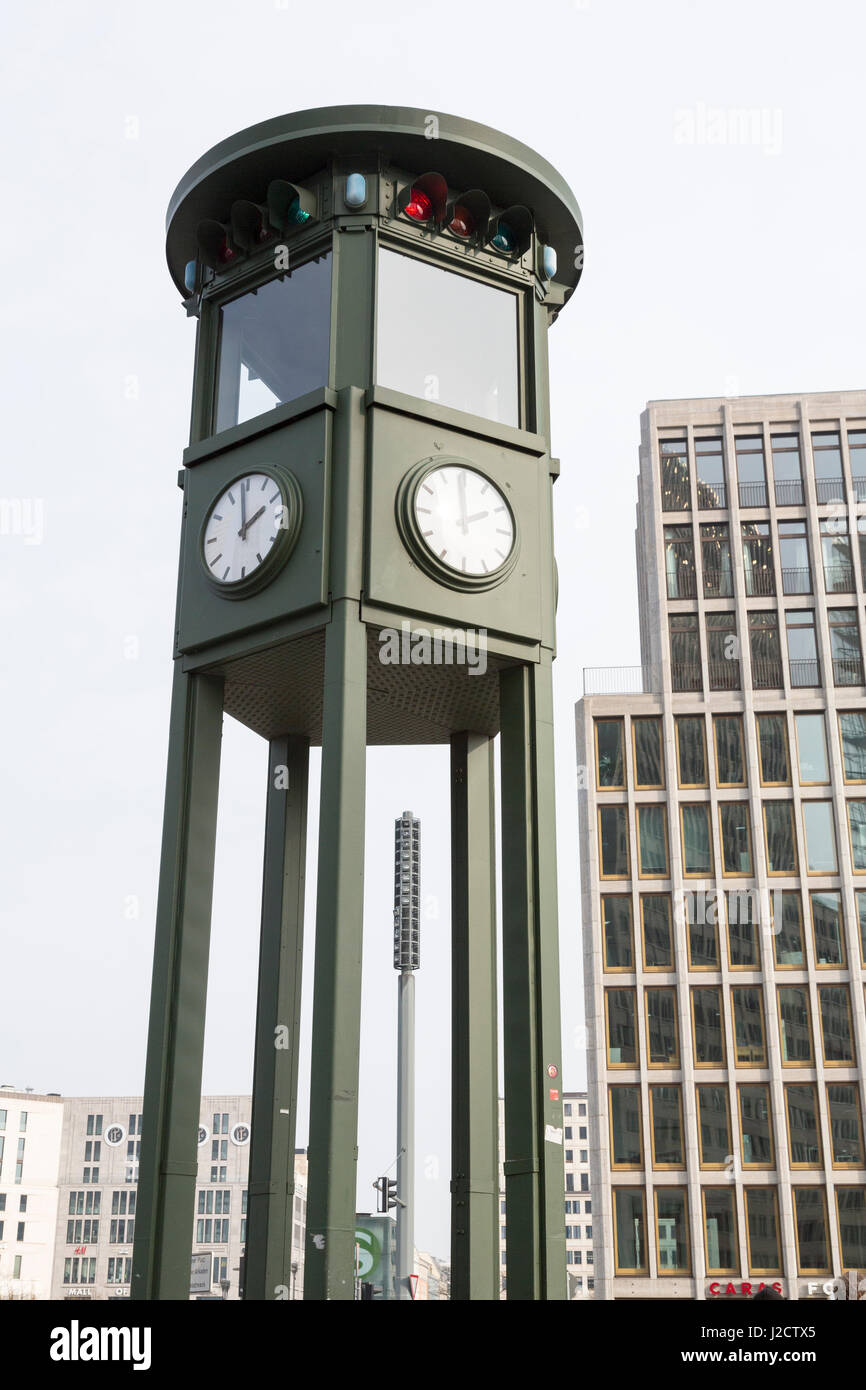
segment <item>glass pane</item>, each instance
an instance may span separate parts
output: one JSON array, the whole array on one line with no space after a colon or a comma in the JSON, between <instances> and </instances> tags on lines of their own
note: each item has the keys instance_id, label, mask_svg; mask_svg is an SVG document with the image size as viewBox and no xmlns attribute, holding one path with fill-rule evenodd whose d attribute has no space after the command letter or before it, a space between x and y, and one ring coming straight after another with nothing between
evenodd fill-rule
<instances>
[{"instance_id":1,"label":"glass pane","mask_svg":"<svg viewBox=\"0 0 866 1390\"><path fill-rule=\"evenodd\" d=\"M771 1167L773 1162L772 1130L768 1086L761 1084L739 1086L739 1099L741 1122L743 1162L746 1166Z\"/></svg>"},{"instance_id":2,"label":"glass pane","mask_svg":"<svg viewBox=\"0 0 866 1390\"><path fill-rule=\"evenodd\" d=\"M827 801L811 802L802 802L802 810L806 842L808 873L835 873L837 869L835 830L831 803Z\"/></svg>"},{"instance_id":3,"label":"glass pane","mask_svg":"<svg viewBox=\"0 0 866 1390\"><path fill-rule=\"evenodd\" d=\"M829 1083L827 1087L828 1110L832 1149L832 1161L834 1165L863 1166L862 1130L858 1090L855 1085Z\"/></svg>"},{"instance_id":4,"label":"glass pane","mask_svg":"<svg viewBox=\"0 0 866 1390\"><path fill-rule=\"evenodd\" d=\"M644 964L646 969L673 969L673 954L671 932L671 903L668 895L647 895L641 897L641 909L643 924Z\"/></svg>"},{"instance_id":5,"label":"glass pane","mask_svg":"<svg viewBox=\"0 0 866 1390\"><path fill-rule=\"evenodd\" d=\"M223 305L220 311L220 338L215 430L221 431L328 384L329 374L331 274L330 254L298 266L295 270Z\"/></svg>"},{"instance_id":6,"label":"glass pane","mask_svg":"<svg viewBox=\"0 0 866 1390\"><path fill-rule=\"evenodd\" d=\"M762 783L788 784L790 778L788 755L787 729L785 716L780 714L758 715L757 722Z\"/></svg>"},{"instance_id":7,"label":"glass pane","mask_svg":"<svg viewBox=\"0 0 866 1390\"><path fill-rule=\"evenodd\" d=\"M866 871L866 802L849 800L847 805L853 864L854 870L858 872Z\"/></svg>"},{"instance_id":8,"label":"glass pane","mask_svg":"<svg viewBox=\"0 0 866 1390\"><path fill-rule=\"evenodd\" d=\"M661 720L656 718L633 719L632 724L634 740L635 766L635 785L643 787L664 786L664 777L662 761L662 741Z\"/></svg>"},{"instance_id":9,"label":"glass pane","mask_svg":"<svg viewBox=\"0 0 866 1390\"><path fill-rule=\"evenodd\" d=\"M752 861L749 807L747 801L721 803L719 808L723 862L724 874L749 876L752 872Z\"/></svg>"},{"instance_id":10,"label":"glass pane","mask_svg":"<svg viewBox=\"0 0 866 1390\"><path fill-rule=\"evenodd\" d=\"M857 712L848 712L839 714L839 720L845 781L866 781L866 714Z\"/></svg>"},{"instance_id":11,"label":"glass pane","mask_svg":"<svg viewBox=\"0 0 866 1390\"><path fill-rule=\"evenodd\" d=\"M820 714L796 714L795 720L800 783L825 783L829 781L824 722L824 716Z\"/></svg>"},{"instance_id":12,"label":"glass pane","mask_svg":"<svg viewBox=\"0 0 866 1390\"><path fill-rule=\"evenodd\" d=\"M614 1205L616 1236L616 1267L618 1273L644 1270L646 1266L645 1222L642 1189L614 1189Z\"/></svg>"},{"instance_id":13,"label":"glass pane","mask_svg":"<svg viewBox=\"0 0 866 1390\"><path fill-rule=\"evenodd\" d=\"M866 1187L836 1187L836 1193L842 1266L847 1269L856 1269L862 1271L866 1266Z\"/></svg>"},{"instance_id":14,"label":"glass pane","mask_svg":"<svg viewBox=\"0 0 866 1390\"><path fill-rule=\"evenodd\" d=\"M745 1193L748 1234L749 1264L750 1272L779 1272L781 1268L778 1233L775 1188L748 1188Z\"/></svg>"},{"instance_id":15,"label":"glass pane","mask_svg":"<svg viewBox=\"0 0 866 1390\"><path fill-rule=\"evenodd\" d=\"M622 719L596 720L597 774L599 787L623 787L625 782L624 744L623 723Z\"/></svg>"},{"instance_id":16,"label":"glass pane","mask_svg":"<svg viewBox=\"0 0 866 1390\"><path fill-rule=\"evenodd\" d=\"M678 1034L676 1012L676 991L672 988L647 988L646 993L646 1007L649 1061L650 1066L679 1066Z\"/></svg>"},{"instance_id":17,"label":"glass pane","mask_svg":"<svg viewBox=\"0 0 866 1390\"><path fill-rule=\"evenodd\" d=\"M740 892L729 892L725 894L728 930L729 960L732 968L758 968L760 964L753 896L748 890Z\"/></svg>"},{"instance_id":18,"label":"glass pane","mask_svg":"<svg viewBox=\"0 0 866 1390\"><path fill-rule=\"evenodd\" d=\"M791 803L784 801L764 802L764 811L768 864L768 873L773 874L794 874L797 870L796 850L793 832L792 810Z\"/></svg>"},{"instance_id":19,"label":"glass pane","mask_svg":"<svg viewBox=\"0 0 866 1390\"><path fill-rule=\"evenodd\" d=\"M692 876L710 876L712 872L712 856L709 821L709 807L703 803L699 805L686 805L681 807L683 844L684 872ZM864 837L864 851L866 851L866 837Z\"/></svg>"},{"instance_id":20,"label":"glass pane","mask_svg":"<svg viewBox=\"0 0 866 1390\"><path fill-rule=\"evenodd\" d=\"M812 1063L812 1039L808 998L808 993L805 987L797 986L785 986L778 989L782 1054L783 1064L808 1065Z\"/></svg>"},{"instance_id":21,"label":"glass pane","mask_svg":"<svg viewBox=\"0 0 866 1390\"><path fill-rule=\"evenodd\" d=\"M731 1272L739 1269L739 1258L733 1193L730 1189L716 1188L703 1188L704 1203L707 1273Z\"/></svg>"},{"instance_id":22,"label":"glass pane","mask_svg":"<svg viewBox=\"0 0 866 1390\"><path fill-rule=\"evenodd\" d=\"M864 965L866 965L866 892L858 890L855 893L858 917L860 938L861 960Z\"/></svg>"},{"instance_id":23,"label":"glass pane","mask_svg":"<svg viewBox=\"0 0 866 1390\"><path fill-rule=\"evenodd\" d=\"M680 717L676 720L680 786L694 785L703 786L707 785L706 751L705 738L705 720L700 717Z\"/></svg>"},{"instance_id":24,"label":"glass pane","mask_svg":"<svg viewBox=\"0 0 866 1390\"><path fill-rule=\"evenodd\" d=\"M657 1165L684 1166L680 1087L654 1086L649 1088L653 1133L653 1162Z\"/></svg>"},{"instance_id":25,"label":"glass pane","mask_svg":"<svg viewBox=\"0 0 866 1390\"><path fill-rule=\"evenodd\" d=\"M734 784L742 784L745 780L742 731L742 724L739 716L717 716L714 720L714 732L716 748L717 778L719 785Z\"/></svg>"},{"instance_id":26,"label":"glass pane","mask_svg":"<svg viewBox=\"0 0 866 1390\"><path fill-rule=\"evenodd\" d=\"M763 1028L762 987L757 987L732 987L731 992L734 1016L735 1036L735 1054L737 1063L741 1065L765 1065L766 1060Z\"/></svg>"},{"instance_id":27,"label":"glass pane","mask_svg":"<svg viewBox=\"0 0 866 1390\"><path fill-rule=\"evenodd\" d=\"M821 1166L822 1156L816 1094L814 1086L807 1084L792 1084L785 1087L785 1093L791 1164L798 1166Z\"/></svg>"},{"instance_id":28,"label":"glass pane","mask_svg":"<svg viewBox=\"0 0 866 1390\"><path fill-rule=\"evenodd\" d=\"M800 893L775 891L771 896L773 921L775 960L777 966L802 967L804 963L804 955L802 939L802 921Z\"/></svg>"},{"instance_id":29,"label":"glass pane","mask_svg":"<svg viewBox=\"0 0 866 1390\"><path fill-rule=\"evenodd\" d=\"M380 248L377 306L377 383L382 386L512 426L519 426L518 296L406 255ZM411 331L414 324L423 324L423 332Z\"/></svg>"},{"instance_id":30,"label":"glass pane","mask_svg":"<svg viewBox=\"0 0 866 1390\"><path fill-rule=\"evenodd\" d=\"M829 1255L825 1215L824 1189L819 1187L794 1188L795 1220L798 1250L798 1263L800 1271L814 1270L823 1271L829 1269Z\"/></svg>"},{"instance_id":31,"label":"glass pane","mask_svg":"<svg viewBox=\"0 0 866 1390\"><path fill-rule=\"evenodd\" d=\"M640 1088L614 1086L609 1088L612 1143L612 1162L614 1167L631 1166L641 1166L642 1155Z\"/></svg>"},{"instance_id":32,"label":"glass pane","mask_svg":"<svg viewBox=\"0 0 866 1390\"><path fill-rule=\"evenodd\" d=\"M664 805L645 805L637 808L640 864L640 876L666 876L668 872L666 810Z\"/></svg>"},{"instance_id":33,"label":"glass pane","mask_svg":"<svg viewBox=\"0 0 866 1390\"><path fill-rule=\"evenodd\" d=\"M686 441L665 441L660 444L663 511L687 510L691 508L687 445Z\"/></svg>"},{"instance_id":34,"label":"glass pane","mask_svg":"<svg viewBox=\"0 0 866 1390\"><path fill-rule=\"evenodd\" d=\"M848 993L847 986L820 986L819 990L824 1058L826 1064L853 1064L854 1058Z\"/></svg>"},{"instance_id":35,"label":"glass pane","mask_svg":"<svg viewBox=\"0 0 866 1390\"><path fill-rule=\"evenodd\" d=\"M601 898L605 969L634 969L632 941L631 899L625 895L611 896L605 895Z\"/></svg>"},{"instance_id":36,"label":"glass pane","mask_svg":"<svg viewBox=\"0 0 866 1390\"><path fill-rule=\"evenodd\" d=\"M718 968L719 962L718 951L716 905L715 895L710 895L709 902L706 894L686 893L684 897L689 939L689 959L692 969L709 968Z\"/></svg>"},{"instance_id":37,"label":"glass pane","mask_svg":"<svg viewBox=\"0 0 866 1390\"><path fill-rule=\"evenodd\" d=\"M611 989L606 992L608 1035L608 1059L610 1065L636 1065L637 1059L635 1024L635 991L631 989Z\"/></svg>"},{"instance_id":38,"label":"glass pane","mask_svg":"<svg viewBox=\"0 0 866 1390\"><path fill-rule=\"evenodd\" d=\"M845 962L841 894L837 891L811 894L811 903L816 961L819 966L844 966Z\"/></svg>"},{"instance_id":39,"label":"glass pane","mask_svg":"<svg viewBox=\"0 0 866 1390\"><path fill-rule=\"evenodd\" d=\"M603 877L628 877L629 867L627 810L625 806L600 807L599 814L601 861L601 873Z\"/></svg>"},{"instance_id":40,"label":"glass pane","mask_svg":"<svg viewBox=\"0 0 866 1390\"><path fill-rule=\"evenodd\" d=\"M685 1194L681 1189L656 1188L658 1268L660 1274L684 1271L690 1269L688 1245Z\"/></svg>"},{"instance_id":41,"label":"glass pane","mask_svg":"<svg viewBox=\"0 0 866 1390\"><path fill-rule=\"evenodd\" d=\"M695 1065L700 1066L721 1066L725 1065L724 1042L720 991L719 987L693 987L691 991L694 1035Z\"/></svg>"},{"instance_id":42,"label":"glass pane","mask_svg":"<svg viewBox=\"0 0 866 1390\"><path fill-rule=\"evenodd\" d=\"M703 1165L725 1165L731 1153L731 1142L727 1088L723 1086L702 1086L697 1086L700 1147L700 1160Z\"/></svg>"}]
</instances>

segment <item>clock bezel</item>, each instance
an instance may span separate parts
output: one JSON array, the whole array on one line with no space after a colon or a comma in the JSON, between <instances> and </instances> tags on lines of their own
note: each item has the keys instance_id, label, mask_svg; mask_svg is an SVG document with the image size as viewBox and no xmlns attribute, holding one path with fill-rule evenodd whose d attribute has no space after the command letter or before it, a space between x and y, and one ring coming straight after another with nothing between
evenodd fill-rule
<instances>
[{"instance_id":1,"label":"clock bezel","mask_svg":"<svg viewBox=\"0 0 866 1390\"><path fill-rule=\"evenodd\" d=\"M200 563L211 591L226 599L243 599L259 591L271 583L287 562L299 538L303 519L303 498L300 484L291 470L275 463L247 465L221 486L206 508L199 535L198 548ZM280 527L275 541L259 566L250 574L241 579L224 582L216 579L207 563L204 546L207 527L215 507L228 490L243 479L257 474L270 477L280 490L283 507L288 516L288 525Z\"/></svg>"},{"instance_id":2,"label":"clock bezel","mask_svg":"<svg viewBox=\"0 0 866 1390\"><path fill-rule=\"evenodd\" d=\"M520 533L516 515L504 487L472 461L458 456L444 455L422 459L405 474L398 490L396 501L397 524L403 542L415 561L430 577L452 589L464 592L479 592L491 589L502 583L512 571L517 561L520 545ZM481 575L470 574L454 569L433 553L422 535L415 512L415 501L419 487L429 474L452 467L471 472L482 478L495 489L508 509L513 529L512 547L507 558L497 569Z\"/></svg>"}]
</instances>

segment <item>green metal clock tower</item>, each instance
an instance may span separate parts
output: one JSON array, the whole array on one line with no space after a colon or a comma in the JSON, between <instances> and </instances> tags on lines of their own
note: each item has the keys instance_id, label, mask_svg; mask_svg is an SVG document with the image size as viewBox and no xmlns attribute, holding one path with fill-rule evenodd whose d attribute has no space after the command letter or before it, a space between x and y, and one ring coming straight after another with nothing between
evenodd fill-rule
<instances>
[{"instance_id":1,"label":"green metal clock tower","mask_svg":"<svg viewBox=\"0 0 866 1390\"><path fill-rule=\"evenodd\" d=\"M452 871L452 1297L499 1298L499 1241L494 736L501 735L502 937L509 1299L564 1299L563 1168L551 672L556 588L546 333L576 286L582 263L581 213L567 184L538 154L496 131L452 116L384 106L345 106L298 112L257 125L220 143L193 166L174 193L166 220L168 269L198 325L191 435L181 474L183 517L167 777L131 1294L138 1299L188 1298L222 721L227 712L270 743L250 1154L245 1298L280 1299L290 1284L309 746L322 745L316 922L305 1299L353 1298L363 900L365 765L368 744L450 744Z\"/></svg>"}]
</instances>

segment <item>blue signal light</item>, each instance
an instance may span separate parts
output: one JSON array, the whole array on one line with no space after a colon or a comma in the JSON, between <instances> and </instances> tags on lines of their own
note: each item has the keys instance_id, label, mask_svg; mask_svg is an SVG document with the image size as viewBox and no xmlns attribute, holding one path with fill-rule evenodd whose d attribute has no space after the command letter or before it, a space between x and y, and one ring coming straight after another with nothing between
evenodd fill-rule
<instances>
[{"instance_id":1,"label":"blue signal light","mask_svg":"<svg viewBox=\"0 0 866 1390\"><path fill-rule=\"evenodd\" d=\"M500 220L497 224L497 229L492 239L492 245L499 250L510 254L514 250L516 242L514 234L511 228L504 222Z\"/></svg>"},{"instance_id":2,"label":"blue signal light","mask_svg":"<svg viewBox=\"0 0 866 1390\"><path fill-rule=\"evenodd\" d=\"M190 295L194 294L196 288L197 268L197 263L194 259L186 263L184 271L184 284L185 288Z\"/></svg>"}]
</instances>

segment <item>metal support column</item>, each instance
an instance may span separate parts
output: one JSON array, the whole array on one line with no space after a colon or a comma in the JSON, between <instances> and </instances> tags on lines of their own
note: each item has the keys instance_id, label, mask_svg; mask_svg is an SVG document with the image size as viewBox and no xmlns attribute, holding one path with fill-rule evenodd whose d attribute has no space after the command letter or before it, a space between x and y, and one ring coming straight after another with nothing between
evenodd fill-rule
<instances>
[{"instance_id":1,"label":"metal support column","mask_svg":"<svg viewBox=\"0 0 866 1390\"><path fill-rule=\"evenodd\" d=\"M496 1300L500 1293L499 1228L495 845L495 818L492 740L483 734L459 733L451 738L452 935L452 1300Z\"/></svg>"},{"instance_id":2,"label":"metal support column","mask_svg":"<svg viewBox=\"0 0 866 1390\"><path fill-rule=\"evenodd\" d=\"M131 1296L140 1300L187 1300L189 1296L204 1037L223 707L223 684L221 678L185 673L177 660L174 673L146 1067Z\"/></svg>"},{"instance_id":3,"label":"metal support column","mask_svg":"<svg viewBox=\"0 0 866 1390\"><path fill-rule=\"evenodd\" d=\"M263 888L248 1189L248 1232L245 1261L245 1299L263 1300L285 1297L292 1285L292 1248L294 1175L304 916L309 739L290 735L270 742L265 837Z\"/></svg>"},{"instance_id":4,"label":"metal support column","mask_svg":"<svg viewBox=\"0 0 866 1390\"><path fill-rule=\"evenodd\" d=\"M508 1235L507 1296L519 1300L566 1299L565 1247L563 1213L564 1165L561 1090L561 1030L557 916L552 678L550 653L542 649L541 663L509 668L501 673L502 852L506 1222Z\"/></svg>"},{"instance_id":5,"label":"metal support column","mask_svg":"<svg viewBox=\"0 0 866 1390\"><path fill-rule=\"evenodd\" d=\"M415 1161L415 978L412 970L404 970L398 976L398 1064L397 1195L401 1202L396 1211L397 1265L397 1298L404 1301L412 1298L409 1278L414 1272L414 1183Z\"/></svg>"},{"instance_id":6,"label":"metal support column","mask_svg":"<svg viewBox=\"0 0 866 1390\"><path fill-rule=\"evenodd\" d=\"M311 1082L309 1160L304 1297L308 1300L353 1299L363 916L366 737L366 628L360 621L357 601L337 600L326 632Z\"/></svg>"}]
</instances>

